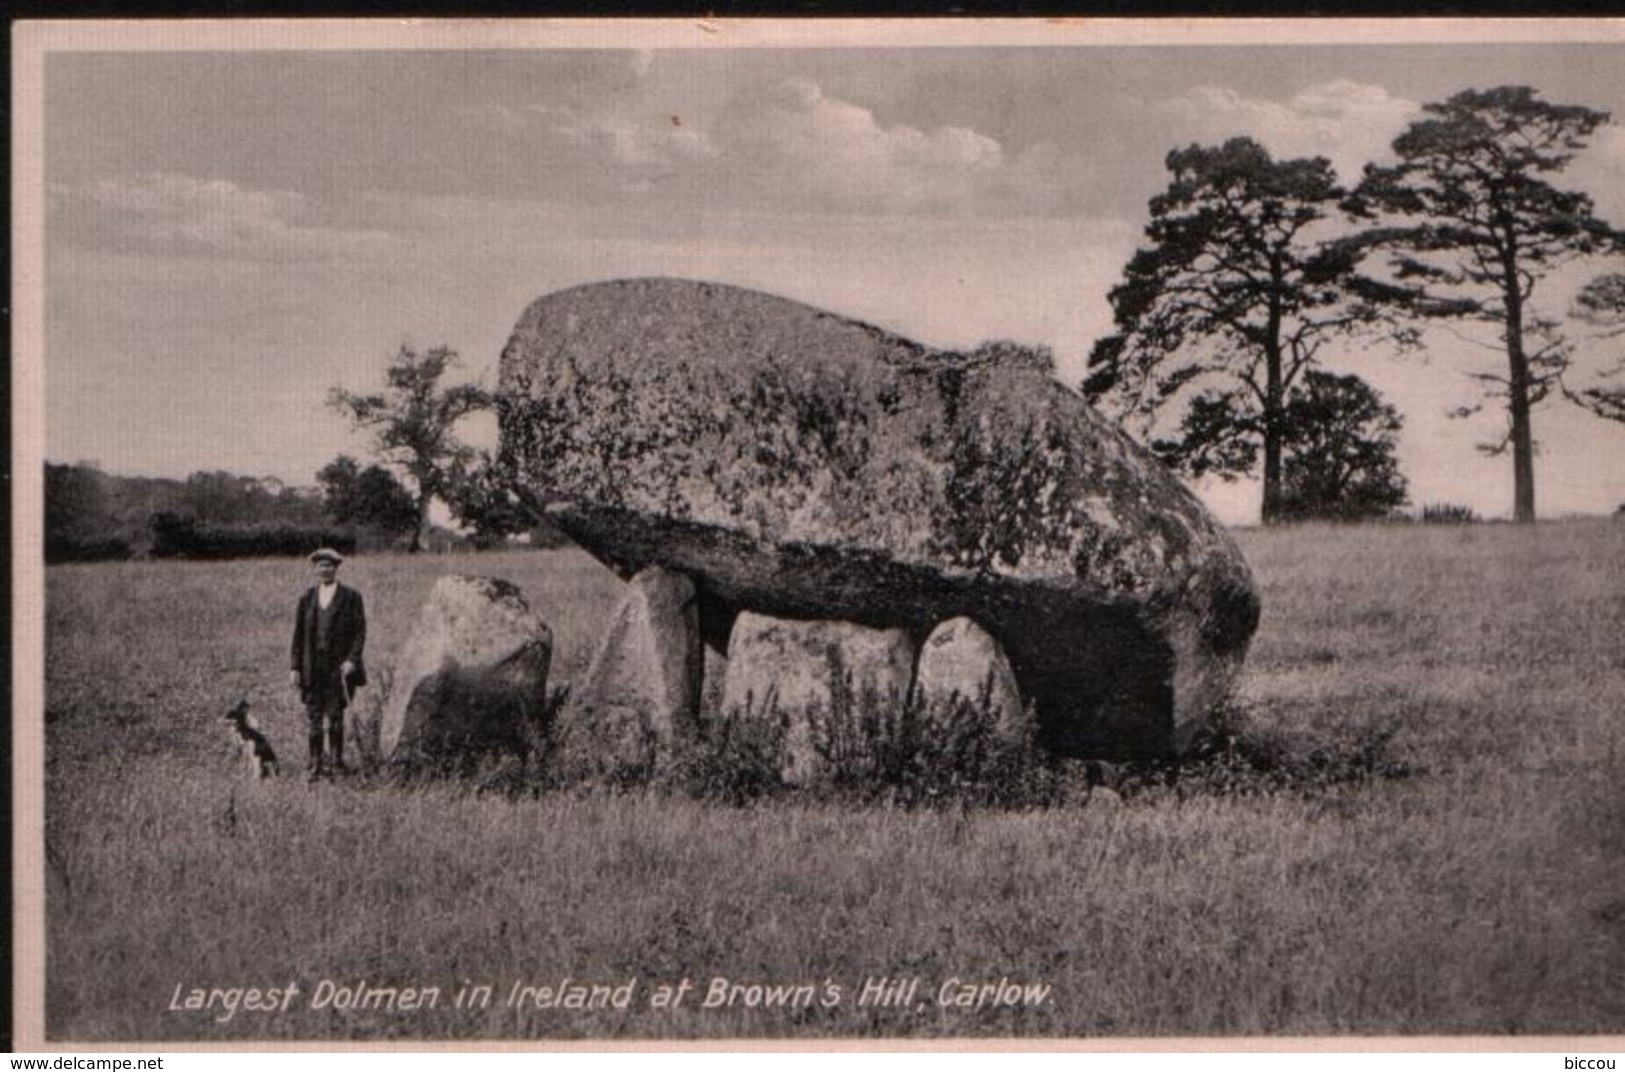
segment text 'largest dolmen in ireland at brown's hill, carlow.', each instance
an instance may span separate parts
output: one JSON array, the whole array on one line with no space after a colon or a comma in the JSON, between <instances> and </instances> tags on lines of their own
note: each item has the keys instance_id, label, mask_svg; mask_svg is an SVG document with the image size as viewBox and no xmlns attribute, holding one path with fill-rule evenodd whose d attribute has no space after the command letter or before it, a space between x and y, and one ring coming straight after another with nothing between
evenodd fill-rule
<instances>
[{"instance_id":1,"label":"text 'largest dolmen in ireland at brown's hill, carlow.'","mask_svg":"<svg viewBox=\"0 0 1625 1072\"><path fill-rule=\"evenodd\" d=\"M666 279L637 279L581 286L542 297L525 310L502 356L500 386L502 450L521 495L575 540L627 578L653 565L687 576L697 588L701 634L715 653L723 653L739 613L907 630L916 643L949 619L969 617L1002 644L1024 700L1036 706L1039 744L1055 754L1112 758L1168 756L1186 726L1200 721L1234 681L1260 613L1254 582L1237 546L1184 486L1049 374L1028 362L938 352L873 327L774 296L728 286Z\"/></svg>"}]
</instances>

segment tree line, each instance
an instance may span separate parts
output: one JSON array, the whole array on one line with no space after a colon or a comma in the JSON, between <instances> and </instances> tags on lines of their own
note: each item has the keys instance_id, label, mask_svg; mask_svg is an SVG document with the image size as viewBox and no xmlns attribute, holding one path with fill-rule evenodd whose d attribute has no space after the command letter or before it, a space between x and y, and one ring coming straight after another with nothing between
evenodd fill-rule
<instances>
[{"instance_id":1,"label":"tree line","mask_svg":"<svg viewBox=\"0 0 1625 1072\"><path fill-rule=\"evenodd\" d=\"M1547 400L1564 399L1602 417L1625 421L1625 389L1613 383L1622 365L1595 369L1594 383L1570 383L1580 354L1561 317L1535 311L1535 292L1560 266L1625 253L1625 235L1596 216L1590 195L1551 184L1609 115L1583 106L1548 103L1527 86L1465 91L1432 104L1391 143L1397 164L1368 164L1352 189L1342 186L1326 158L1276 160L1251 137L1174 150L1166 159L1170 185L1150 201L1146 239L1109 295L1116 329L1093 347L1082 392L1145 439L1158 455L1182 473L1233 478L1262 471L1262 519L1267 523L1313 514L1376 513L1404 489L1391 457L1399 415L1358 377L1331 375L1318 368L1332 343L1381 340L1400 353L1422 347L1428 325L1477 322L1489 328L1486 359L1466 372L1479 391L1450 414L1465 418L1491 405L1504 413L1504 429L1480 449L1513 458L1515 521L1535 520L1534 413ZM1604 271L1581 291L1570 312L1603 337L1625 333L1625 274Z\"/></svg>"},{"instance_id":2,"label":"tree line","mask_svg":"<svg viewBox=\"0 0 1625 1072\"><path fill-rule=\"evenodd\" d=\"M352 457L340 456L319 471L314 486L286 485L278 479L239 475L220 470L195 472L183 479L115 475L93 462L45 464L44 497L45 554L48 562L88 561L137 557L224 558L305 554L319 546L333 546L342 551L400 549L418 545L489 547L516 533L528 533L533 546L559 546L562 536L515 513L497 534L488 521L483 530L458 531L427 521L419 528L417 502L395 474L375 464L363 467ZM486 492L463 487L451 493L457 502L476 499Z\"/></svg>"},{"instance_id":3,"label":"tree line","mask_svg":"<svg viewBox=\"0 0 1625 1072\"><path fill-rule=\"evenodd\" d=\"M46 463L44 477L44 523L47 560L62 561L129 557L137 553L165 553L176 544L219 529L235 533L307 531L320 534L331 527L320 492L313 488L292 486L275 479L239 475L220 470L195 472L183 479L118 476L104 472L95 462L69 464Z\"/></svg>"},{"instance_id":4,"label":"tree line","mask_svg":"<svg viewBox=\"0 0 1625 1072\"><path fill-rule=\"evenodd\" d=\"M207 558L302 554L326 544L343 550L403 548L416 553L434 536L441 542L488 548L524 532L536 546L558 546L564 538L518 504L497 475L489 454L464 445L456 435L458 422L495 404L481 385L444 384L443 379L459 363L455 352L444 346L420 352L403 345L388 367L382 392L361 395L334 388L327 401L359 428L373 432L372 450L377 460L365 465L350 455L340 455L317 471L315 486L291 486L273 478L243 476L224 471L196 471L184 480L111 475L94 463L45 464L46 560L56 562L141 556ZM435 500L443 502L460 531L437 525L429 514Z\"/></svg>"}]
</instances>

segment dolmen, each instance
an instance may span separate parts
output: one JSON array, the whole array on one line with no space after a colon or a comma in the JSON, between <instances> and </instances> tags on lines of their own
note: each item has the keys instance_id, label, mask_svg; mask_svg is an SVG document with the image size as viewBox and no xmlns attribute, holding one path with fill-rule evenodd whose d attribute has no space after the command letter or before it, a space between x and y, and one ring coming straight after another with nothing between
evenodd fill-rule
<instances>
[{"instance_id":1,"label":"dolmen","mask_svg":"<svg viewBox=\"0 0 1625 1072\"><path fill-rule=\"evenodd\" d=\"M633 279L575 287L539 298L523 312L502 354L498 399L502 458L523 501L633 584L590 674L590 694L648 750L692 724L701 695L720 691L726 706L771 688L782 702L816 702L819 685L797 676L795 651L822 653L882 691L954 693L977 681L1012 726L1023 706L1036 713L1036 745L1054 755L1118 760L1168 757L1234 683L1260 615L1250 570L1230 536L1166 468L1015 347L986 346L969 355L938 351L872 326L769 294L718 284L668 279ZM792 741L790 767L811 761Z\"/></svg>"}]
</instances>

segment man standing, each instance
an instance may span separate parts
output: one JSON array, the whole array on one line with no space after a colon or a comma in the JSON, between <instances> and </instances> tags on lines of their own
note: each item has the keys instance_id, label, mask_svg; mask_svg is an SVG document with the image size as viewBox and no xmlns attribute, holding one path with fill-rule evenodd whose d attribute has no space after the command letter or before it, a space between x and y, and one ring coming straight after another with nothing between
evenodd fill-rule
<instances>
[{"instance_id":1,"label":"man standing","mask_svg":"<svg viewBox=\"0 0 1625 1072\"><path fill-rule=\"evenodd\" d=\"M323 547L310 556L318 582L304 593L297 606L291 654L290 684L299 690L307 712L309 753L308 780L314 781L324 773L349 773L343 759L344 713L353 690L366 684L363 656L366 630L365 612L360 592L336 582L337 572L344 559L337 551Z\"/></svg>"}]
</instances>

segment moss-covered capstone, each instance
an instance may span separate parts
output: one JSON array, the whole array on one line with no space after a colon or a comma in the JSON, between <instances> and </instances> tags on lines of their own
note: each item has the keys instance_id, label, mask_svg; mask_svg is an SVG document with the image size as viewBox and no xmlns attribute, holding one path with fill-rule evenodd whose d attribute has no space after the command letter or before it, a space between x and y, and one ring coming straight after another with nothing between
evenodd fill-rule
<instances>
[{"instance_id":1,"label":"moss-covered capstone","mask_svg":"<svg viewBox=\"0 0 1625 1072\"><path fill-rule=\"evenodd\" d=\"M972 357L937 351L885 331L772 295L716 284L666 279L636 279L580 286L540 298L523 313L502 355L499 397L502 451L520 494L567 534L625 576L657 564L695 578L707 643L722 651L738 611L907 628L920 639L947 618L970 616L1004 644L1024 696L1037 704L1041 744L1062 754L1120 756L1170 753L1179 723L1200 719L1232 681L1258 621L1259 603L1249 569L1234 543L1182 483L1041 368L991 352Z\"/></svg>"}]
</instances>

